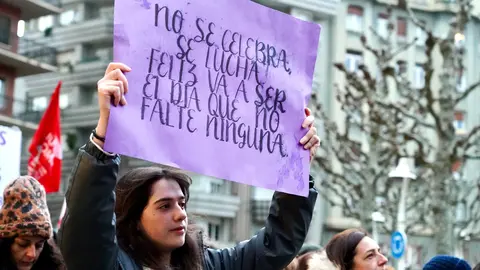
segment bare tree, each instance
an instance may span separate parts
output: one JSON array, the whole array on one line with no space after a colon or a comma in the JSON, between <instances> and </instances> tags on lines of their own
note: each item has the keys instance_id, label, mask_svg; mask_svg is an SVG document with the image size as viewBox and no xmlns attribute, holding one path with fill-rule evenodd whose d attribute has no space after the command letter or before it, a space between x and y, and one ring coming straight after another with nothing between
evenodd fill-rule
<instances>
[{"instance_id":1,"label":"bare tree","mask_svg":"<svg viewBox=\"0 0 480 270\"><path fill-rule=\"evenodd\" d=\"M434 232L437 243L437 252L447 254L453 252L455 218L453 214L460 203L472 209L478 209L478 200L466 200L474 196L464 196L461 185L452 174L452 167L460 162L460 173L468 159L479 159L480 153L475 146L480 144L480 126L473 127L465 136L458 136L453 125L455 113L459 103L464 100L479 86L480 82L472 84L463 92L457 90L458 71L463 69L464 49L455 45L455 34L463 33L470 18L471 6L469 1L458 2L458 9L450 24L450 30L445 37L434 36L424 23L418 20L405 1L400 1L409 12L411 21L426 33L425 45L424 86L418 88L409 81L400 63L396 63L398 55L416 43L416 39L399 47L391 38L395 32L391 6L387 8L388 29L386 37L369 28L382 46L372 47L365 36L360 37L365 51L374 56L376 76L366 65L360 65L358 73L347 70L343 63L336 63L335 67L345 75L345 82L343 86L336 85L336 97L345 115L344 127L340 126L329 118L315 95L312 100L317 114L324 122L326 137L322 146L323 154L316 158L316 164L325 175L324 186L325 198L333 205L341 206L345 216L358 219L364 227L370 228L372 212L379 209L376 202L380 198L385 201L380 210L387 219L382 228L388 233L395 230L400 185L388 179L388 174L401 156L415 159L418 180L410 185L407 201L407 233ZM463 226L471 228L479 224L480 214L476 214ZM476 182L473 188L480 189Z\"/></svg>"}]
</instances>

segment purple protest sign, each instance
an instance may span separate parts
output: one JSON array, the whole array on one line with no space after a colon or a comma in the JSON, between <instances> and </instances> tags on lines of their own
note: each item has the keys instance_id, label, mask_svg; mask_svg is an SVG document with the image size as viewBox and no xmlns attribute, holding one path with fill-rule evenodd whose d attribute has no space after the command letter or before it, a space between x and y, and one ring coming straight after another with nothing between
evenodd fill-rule
<instances>
[{"instance_id":1,"label":"purple protest sign","mask_svg":"<svg viewBox=\"0 0 480 270\"><path fill-rule=\"evenodd\" d=\"M305 118L304 109L309 99L320 31L320 25L303 21L249 1L214 0L208 1L161 0L115 0L114 60L131 66L132 71L126 74L129 84L129 92L125 95L129 106L112 108L107 133L106 150L219 178L304 196L308 195L309 154L298 142L308 131L300 126Z\"/></svg>"}]
</instances>

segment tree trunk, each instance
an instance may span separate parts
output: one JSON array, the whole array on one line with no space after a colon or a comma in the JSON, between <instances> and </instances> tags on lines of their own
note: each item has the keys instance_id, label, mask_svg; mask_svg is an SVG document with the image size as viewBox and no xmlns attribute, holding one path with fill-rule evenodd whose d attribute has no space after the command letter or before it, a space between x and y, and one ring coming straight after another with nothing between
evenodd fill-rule
<instances>
[{"instance_id":1,"label":"tree trunk","mask_svg":"<svg viewBox=\"0 0 480 270\"><path fill-rule=\"evenodd\" d=\"M432 226L435 230L435 241L437 246L436 250L437 254L452 254L454 250L453 241L454 234L453 230L455 219L453 214L455 209L450 205L451 198L450 189L452 169L448 167L440 167L440 166L435 169L432 191L432 196L433 200L432 205L432 209L434 216L434 226ZM448 151L439 150L437 157L437 161L448 160ZM447 164L449 163L439 162L436 164Z\"/></svg>"}]
</instances>

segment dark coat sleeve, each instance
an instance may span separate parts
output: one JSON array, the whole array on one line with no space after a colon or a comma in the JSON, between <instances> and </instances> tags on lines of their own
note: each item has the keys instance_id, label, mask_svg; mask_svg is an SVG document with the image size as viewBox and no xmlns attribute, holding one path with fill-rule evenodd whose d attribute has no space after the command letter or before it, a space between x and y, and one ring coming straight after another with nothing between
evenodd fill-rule
<instances>
[{"instance_id":1,"label":"dark coat sleeve","mask_svg":"<svg viewBox=\"0 0 480 270\"><path fill-rule=\"evenodd\" d=\"M274 270L280 270L287 266L299 252L306 238L312 217L318 193L314 188L310 188L308 198L277 192L274 193L268 217L266 221L266 225L259 233L249 240L240 243L233 248L223 249L206 249L205 254L205 269L225 269Z\"/></svg>"},{"instance_id":2,"label":"dark coat sleeve","mask_svg":"<svg viewBox=\"0 0 480 270\"><path fill-rule=\"evenodd\" d=\"M119 155L111 156L106 155L90 142L79 150L78 156L70 178L70 183L66 195L66 212L59 233L59 245L68 269L73 270L106 270L117 269L118 246L116 241L115 218L114 212L115 198L114 190L116 183L120 160Z\"/></svg>"}]
</instances>

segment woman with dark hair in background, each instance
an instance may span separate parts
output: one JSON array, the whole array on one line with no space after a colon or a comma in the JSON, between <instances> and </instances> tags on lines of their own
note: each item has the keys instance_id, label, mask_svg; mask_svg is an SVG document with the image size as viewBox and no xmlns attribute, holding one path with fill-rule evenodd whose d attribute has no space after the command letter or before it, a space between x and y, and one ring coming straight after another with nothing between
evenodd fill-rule
<instances>
[{"instance_id":1,"label":"woman with dark hair in background","mask_svg":"<svg viewBox=\"0 0 480 270\"><path fill-rule=\"evenodd\" d=\"M380 248L377 242L366 235L368 234L362 229L349 229L335 235L326 246L327 255L329 260L341 270L386 270L388 259L381 253Z\"/></svg>"},{"instance_id":2,"label":"woman with dark hair in background","mask_svg":"<svg viewBox=\"0 0 480 270\"><path fill-rule=\"evenodd\" d=\"M129 67L119 63L111 63L106 70L105 75L98 83L98 97L100 109L100 116L97 126L86 145L81 148L71 177L71 181L66 195L67 209L59 234L59 244L69 270L105 270L178 269L187 270L210 269L239 269L258 270L283 269L292 261L304 243L310 224L315 203L318 194L311 179L308 197L296 196L280 192L275 192L265 227L254 237L231 248L221 249L205 248L197 229L190 225L186 210L188 202L191 179L185 173L178 170L153 167L135 169L127 173L117 181L120 159L118 155L103 150L111 103L115 105L126 105L124 95L128 90L128 83L123 73L130 71ZM319 143L319 139L313 126L313 117L307 109L307 116L302 126L309 129L301 142L313 158Z\"/></svg>"},{"instance_id":3,"label":"woman with dark hair in background","mask_svg":"<svg viewBox=\"0 0 480 270\"><path fill-rule=\"evenodd\" d=\"M42 185L36 179L26 176L17 179L5 188L4 195L4 203L1 210L0 217L0 270L61 270L66 269L61 255L52 238L53 234L49 211L46 202L46 194Z\"/></svg>"}]
</instances>

